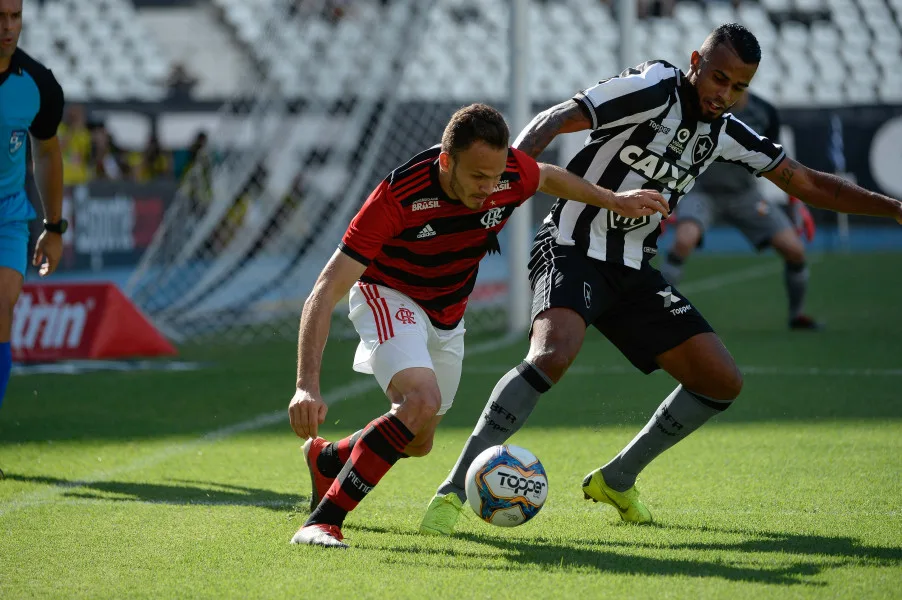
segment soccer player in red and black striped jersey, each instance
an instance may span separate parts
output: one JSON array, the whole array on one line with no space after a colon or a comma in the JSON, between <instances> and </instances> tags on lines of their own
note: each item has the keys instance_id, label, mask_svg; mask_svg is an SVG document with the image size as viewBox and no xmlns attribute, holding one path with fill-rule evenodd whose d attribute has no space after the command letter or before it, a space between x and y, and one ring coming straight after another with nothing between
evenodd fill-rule
<instances>
[{"instance_id":1,"label":"soccer player in red and black striped jersey","mask_svg":"<svg viewBox=\"0 0 902 600\"><path fill-rule=\"evenodd\" d=\"M323 270L302 312L299 337L297 390L288 408L291 426L299 437L308 438L303 449L311 475L311 515L292 539L293 543L345 548L341 528L347 513L355 508L399 458L428 454L437 424L453 402L461 374L465 309L476 280L479 260L490 250L497 249L497 235L515 208L538 191L609 209L630 219L669 211L661 193L651 190L636 190L614 193L554 165L540 164L524 153L509 147L509 129L500 113L488 105L476 104L457 110L446 127L441 145L424 151L394 171L375 189L351 222L337 250ZM374 375L393 406L354 435L331 444L316 435L328 412L319 389L321 359L335 305L348 293L350 316L361 338L354 360L354 370Z\"/></svg>"}]
</instances>

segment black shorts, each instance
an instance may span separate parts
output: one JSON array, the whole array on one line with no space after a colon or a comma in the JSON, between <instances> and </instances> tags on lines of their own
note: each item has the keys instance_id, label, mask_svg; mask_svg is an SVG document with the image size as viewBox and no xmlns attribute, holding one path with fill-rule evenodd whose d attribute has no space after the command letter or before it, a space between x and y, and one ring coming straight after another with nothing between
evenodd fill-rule
<instances>
[{"instance_id":1,"label":"black shorts","mask_svg":"<svg viewBox=\"0 0 902 600\"><path fill-rule=\"evenodd\" d=\"M582 316L587 326L593 325L624 354L635 367L647 374L659 369L656 357L698 334L714 331L711 326L682 293L670 285L656 269L647 266L640 270L587 257L578 247L556 244L552 225L546 224L539 232L532 248L529 266L533 294L532 321L544 310L559 307L572 309Z\"/></svg>"}]
</instances>

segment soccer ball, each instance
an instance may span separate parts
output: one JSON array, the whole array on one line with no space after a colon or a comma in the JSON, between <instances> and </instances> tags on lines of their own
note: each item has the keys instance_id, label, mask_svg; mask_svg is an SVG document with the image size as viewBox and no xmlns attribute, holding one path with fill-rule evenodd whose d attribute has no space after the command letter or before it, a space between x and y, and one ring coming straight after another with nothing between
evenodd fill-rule
<instances>
[{"instance_id":1,"label":"soccer ball","mask_svg":"<svg viewBox=\"0 0 902 600\"><path fill-rule=\"evenodd\" d=\"M466 480L466 491L468 503L480 518L491 524L503 527L511 527L523 524L537 515L547 498L548 482L544 467L535 455L521 447L510 445L498 445L486 449L475 458L468 470Z\"/></svg>"}]
</instances>

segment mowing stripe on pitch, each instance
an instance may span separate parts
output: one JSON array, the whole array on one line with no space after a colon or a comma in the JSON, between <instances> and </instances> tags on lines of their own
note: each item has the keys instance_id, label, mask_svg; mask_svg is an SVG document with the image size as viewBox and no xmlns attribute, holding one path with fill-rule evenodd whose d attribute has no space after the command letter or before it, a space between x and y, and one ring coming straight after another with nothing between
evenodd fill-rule
<instances>
[{"instance_id":1,"label":"mowing stripe on pitch","mask_svg":"<svg viewBox=\"0 0 902 600\"><path fill-rule=\"evenodd\" d=\"M236 424L209 432L191 441L170 446L160 451L116 469L95 472L84 479L34 492L20 499L0 504L0 516L25 508L51 502L60 494L70 490L109 480L116 476L156 465L170 458L193 450L204 445L217 442L240 433L259 429L287 420L287 409L265 413ZM782 264L751 267L690 282L681 287L682 291L695 293L717 289L730 285L773 274L782 270ZM329 406L347 398L352 398L374 389L378 386L371 377L329 391L324 396L324 400ZM474 346L465 353L470 357L499 349L525 339L524 335L507 335L490 342ZM480 368L467 366L467 371L480 372ZM813 256L809 263L815 262L818 258ZM503 371L510 369L509 364Z\"/></svg>"},{"instance_id":2,"label":"mowing stripe on pitch","mask_svg":"<svg viewBox=\"0 0 902 600\"><path fill-rule=\"evenodd\" d=\"M809 376L868 377L902 377L902 369L895 368L828 368L824 367L739 365L740 371L745 375ZM567 370L567 374L586 375L610 375L635 374L639 372L630 365L592 366L580 365L574 365ZM500 375L510 370L510 365L480 365L466 368L468 373L483 374L496 374Z\"/></svg>"},{"instance_id":3,"label":"mowing stripe on pitch","mask_svg":"<svg viewBox=\"0 0 902 600\"><path fill-rule=\"evenodd\" d=\"M160 451L118 468L94 473L83 479L37 491L20 499L0 504L0 516L25 508L52 502L59 494L96 483L107 481L122 474L129 473L156 465L175 456L193 451L202 446L220 441L240 433L257 430L281 422L287 423L288 419L287 409L264 413L245 421L209 432L191 441L171 445ZM330 406L342 400L355 397L376 389L378 385L374 378L367 377L324 393L324 401ZM520 335L502 337L473 347L467 354L478 355L499 349L522 339Z\"/></svg>"}]
</instances>

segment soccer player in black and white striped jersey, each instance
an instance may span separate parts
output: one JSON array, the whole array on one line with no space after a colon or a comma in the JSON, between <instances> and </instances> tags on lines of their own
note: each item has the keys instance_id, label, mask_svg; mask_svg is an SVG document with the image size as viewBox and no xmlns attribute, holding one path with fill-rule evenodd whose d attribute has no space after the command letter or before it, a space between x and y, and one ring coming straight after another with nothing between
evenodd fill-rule
<instances>
[{"instance_id":1,"label":"soccer player in black and white striped jersey","mask_svg":"<svg viewBox=\"0 0 902 600\"><path fill-rule=\"evenodd\" d=\"M449 478L438 488L437 498L453 494L464 497L464 477L472 459L488 446L503 443L519 430L543 394L562 377L578 353L589 325L595 326L644 374L663 368L680 384L662 403L643 430L612 461L586 475L582 485L586 498L612 504L625 522L646 523L653 519L635 487L636 477L652 460L728 407L742 389L742 375L720 339L688 299L649 265L660 230L660 215L629 219L601 209L558 199L536 237L529 266L534 294L529 352L525 360L500 379ZM604 81L537 115L518 137L514 147L537 157L559 133L592 130L584 146L566 168L608 189L658 189L669 201L671 210L713 160L741 165L810 205L835 211L895 218L902 224L902 202L863 189L832 175L810 169L785 156L783 148L751 130L728 112L752 81L760 60L760 48L754 35L739 24L726 24L715 29L692 55L687 74L664 61L650 61ZM433 499L424 517L421 532L444 534L453 532L456 516L447 503Z\"/></svg>"}]
</instances>

